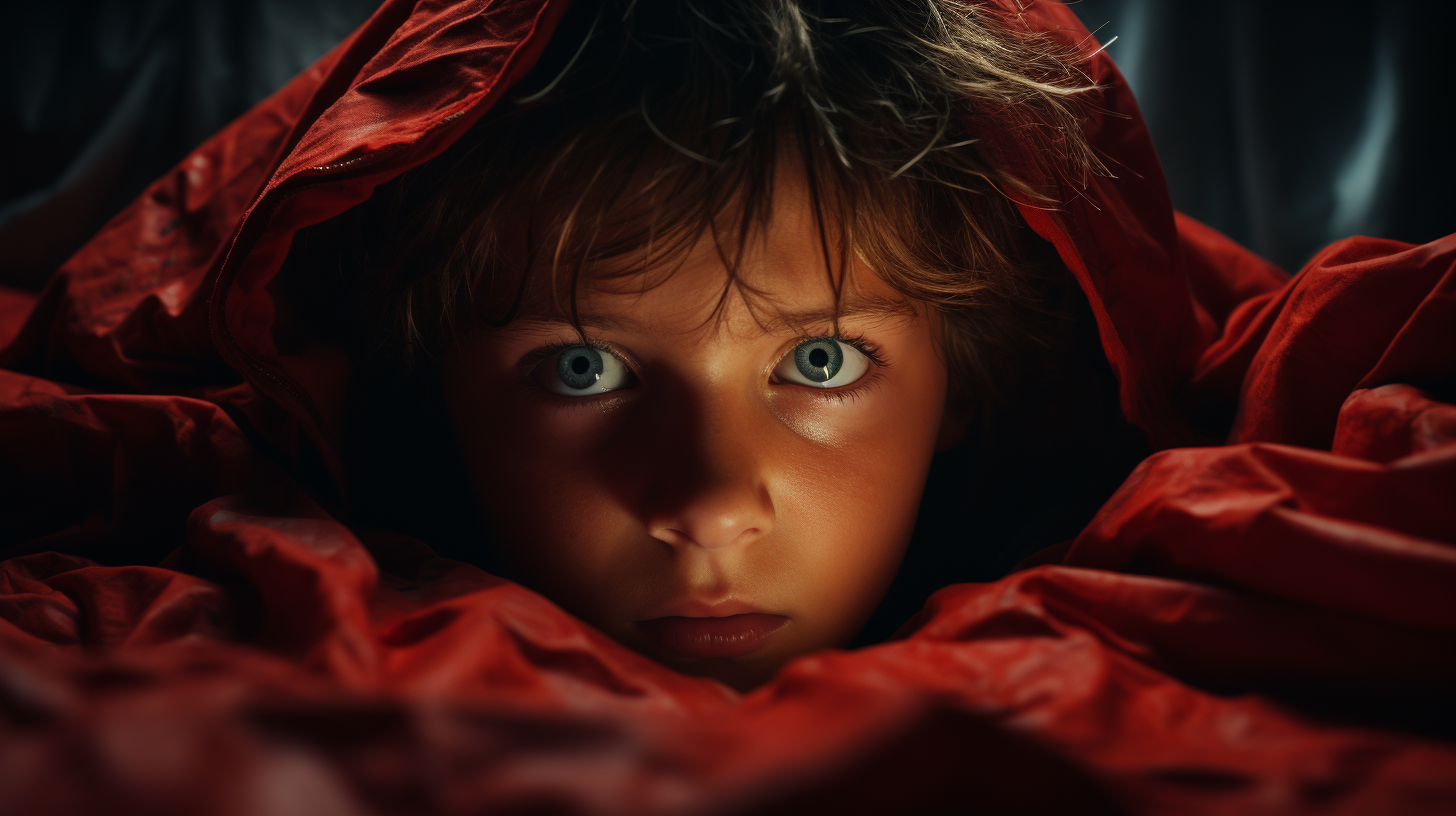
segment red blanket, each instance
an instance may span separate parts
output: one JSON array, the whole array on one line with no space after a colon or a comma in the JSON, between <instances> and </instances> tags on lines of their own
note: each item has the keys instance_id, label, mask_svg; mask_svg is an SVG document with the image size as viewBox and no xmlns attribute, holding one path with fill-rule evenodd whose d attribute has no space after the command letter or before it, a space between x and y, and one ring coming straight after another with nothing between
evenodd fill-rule
<instances>
[{"instance_id":1,"label":"red blanket","mask_svg":"<svg viewBox=\"0 0 1456 816\"><path fill-rule=\"evenodd\" d=\"M390 533L352 531L326 512L346 370L273 348L270 290L294 232L362 201L376 185L436 155L479 119L537 57L564 4L470 0L449 5L389 1L353 38L184 160L64 266L38 301L0 296L0 411L0 657L0 812L895 812L1416 813L1456 811L1456 405L1456 237L1419 247L1358 237L1329 248L1292 279L1172 209L1145 127L1113 64L1098 54L1087 70L1103 86L1086 125L1113 177L1095 179L1057 213L1023 206L1026 222L1055 246L1089 298L1126 415L1156 448L1078 538L999 582L945 587L892 643L803 656L748 696L671 671L604 638L538 595ZM1056 3L1005 3L1018 23L1096 48L1072 15ZM987 145L1033 182L1058 185L988 116Z\"/></svg>"}]
</instances>

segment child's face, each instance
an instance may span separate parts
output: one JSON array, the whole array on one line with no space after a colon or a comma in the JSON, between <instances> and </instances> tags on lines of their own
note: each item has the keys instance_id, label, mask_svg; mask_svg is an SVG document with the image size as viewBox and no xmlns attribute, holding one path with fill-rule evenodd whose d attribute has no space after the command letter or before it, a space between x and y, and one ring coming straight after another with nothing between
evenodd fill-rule
<instances>
[{"instance_id":1,"label":"child's face","mask_svg":"<svg viewBox=\"0 0 1456 816\"><path fill-rule=\"evenodd\" d=\"M660 285L644 289L640 280L583 282L578 311L594 348L586 349L568 321L527 314L506 327L477 334L447 358L443 375L446 403L486 520L504 543L516 577L616 639L671 666L744 689L760 683L791 656L849 641L876 607L898 567L912 529L932 453L954 436L944 412L948 373L935 347L935 319L859 265L846 274L839 312L839 342L832 341L835 304L802 183L788 177L779 183L772 224L741 261L740 278L763 295L757 319L732 290L720 321L711 319L728 274L709 240L700 241L684 266Z\"/></svg>"}]
</instances>

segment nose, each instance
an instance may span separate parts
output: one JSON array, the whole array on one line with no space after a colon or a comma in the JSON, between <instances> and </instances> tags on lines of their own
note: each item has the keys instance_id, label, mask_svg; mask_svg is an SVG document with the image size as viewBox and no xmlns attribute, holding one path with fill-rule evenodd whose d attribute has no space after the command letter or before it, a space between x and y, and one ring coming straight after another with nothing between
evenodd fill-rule
<instances>
[{"instance_id":1,"label":"nose","mask_svg":"<svg viewBox=\"0 0 1456 816\"><path fill-rule=\"evenodd\" d=\"M723 483L701 492L675 511L657 514L649 524L649 532L655 538L675 546L694 546L706 549L716 549L747 545L761 539L771 531L773 523L773 510L764 492Z\"/></svg>"},{"instance_id":2,"label":"nose","mask_svg":"<svg viewBox=\"0 0 1456 816\"><path fill-rule=\"evenodd\" d=\"M706 414L672 434L659 449L666 454L659 459L660 467L646 503L646 525L651 536L672 545L715 549L746 546L767 536L774 527L775 513L750 421L721 410Z\"/></svg>"}]
</instances>

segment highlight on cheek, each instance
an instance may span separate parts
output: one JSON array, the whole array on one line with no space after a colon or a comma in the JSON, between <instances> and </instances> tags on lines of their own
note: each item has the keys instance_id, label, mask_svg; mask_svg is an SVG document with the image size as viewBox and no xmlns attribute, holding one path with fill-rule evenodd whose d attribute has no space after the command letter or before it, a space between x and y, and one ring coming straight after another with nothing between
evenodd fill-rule
<instances>
[{"instance_id":1,"label":"highlight on cheek","mask_svg":"<svg viewBox=\"0 0 1456 816\"><path fill-rule=\"evenodd\" d=\"M860 380L870 368L871 358L853 345L830 337L814 337L802 341L778 363L774 370L774 377L781 382L817 388L838 388L850 385Z\"/></svg>"}]
</instances>

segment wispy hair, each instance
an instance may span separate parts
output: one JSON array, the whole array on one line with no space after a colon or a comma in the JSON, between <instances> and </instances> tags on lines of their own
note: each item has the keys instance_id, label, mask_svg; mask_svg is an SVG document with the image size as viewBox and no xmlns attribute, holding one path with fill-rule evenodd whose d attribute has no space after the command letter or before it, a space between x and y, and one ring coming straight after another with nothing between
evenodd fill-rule
<instances>
[{"instance_id":1,"label":"wispy hair","mask_svg":"<svg viewBox=\"0 0 1456 816\"><path fill-rule=\"evenodd\" d=\"M1014 175L984 146L989 127L1010 134L1066 188L1103 171L1082 133L1080 95L1091 89L1080 49L1025 28L1014 14L987 4L928 0L702 2L683 0L583 3L571 10L537 68L466 137L437 159L400 177L349 217L347 266L363 269L361 349L389 352L408 365L431 359L465 326L509 323L534 297L574 316L582 276L662 279L705 234L713 239L728 271L717 303L739 296L757 308L756 291L739 276L739 259L772 217L776 174L789 161L805 174L826 275L838 293L848 261L856 257L906 297L925 303L936 313L957 400L987 406L1018 376L1012 364L1018 344L1045 342L1047 304L1067 276L1037 248L1008 197L1054 209L1059 197Z\"/></svg>"}]
</instances>

